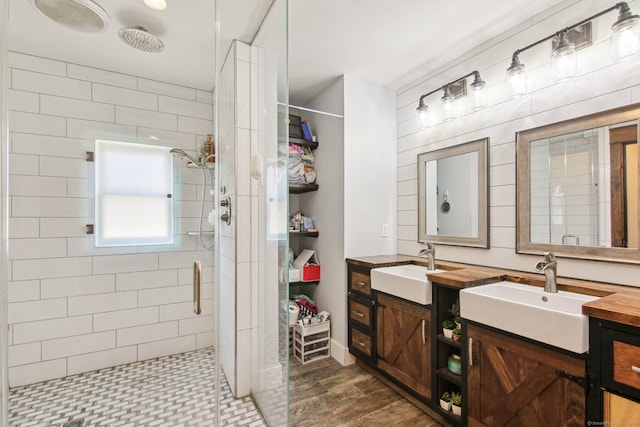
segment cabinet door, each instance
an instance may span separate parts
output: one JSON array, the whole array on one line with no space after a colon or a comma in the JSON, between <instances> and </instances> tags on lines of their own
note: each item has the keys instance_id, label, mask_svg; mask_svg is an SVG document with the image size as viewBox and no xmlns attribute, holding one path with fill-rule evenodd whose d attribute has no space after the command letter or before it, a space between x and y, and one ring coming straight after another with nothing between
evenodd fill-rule
<instances>
[{"instance_id":1,"label":"cabinet door","mask_svg":"<svg viewBox=\"0 0 640 427\"><path fill-rule=\"evenodd\" d=\"M428 399L431 395L430 386L431 375L429 330L430 310L424 307L409 303L397 298L378 293L376 314L377 342L377 367L395 378L401 383Z\"/></svg>"},{"instance_id":2,"label":"cabinet door","mask_svg":"<svg viewBox=\"0 0 640 427\"><path fill-rule=\"evenodd\" d=\"M585 361L545 347L469 324L467 329L468 343L468 426L506 426L585 426L585 391L579 384L558 375L555 371L562 371L577 377L585 377Z\"/></svg>"},{"instance_id":3,"label":"cabinet door","mask_svg":"<svg viewBox=\"0 0 640 427\"><path fill-rule=\"evenodd\" d=\"M640 403L631 400L608 392L603 392L604 404L604 425L614 425L625 426L623 425L635 426L640 425Z\"/></svg>"}]
</instances>

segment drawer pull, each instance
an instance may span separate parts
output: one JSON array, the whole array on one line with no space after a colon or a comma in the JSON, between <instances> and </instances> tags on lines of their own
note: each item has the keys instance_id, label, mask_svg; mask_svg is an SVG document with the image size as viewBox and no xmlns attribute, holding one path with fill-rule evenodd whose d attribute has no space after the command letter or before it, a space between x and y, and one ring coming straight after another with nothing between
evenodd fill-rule
<instances>
[{"instance_id":1,"label":"drawer pull","mask_svg":"<svg viewBox=\"0 0 640 427\"><path fill-rule=\"evenodd\" d=\"M355 315L360 317L363 318L364 316L364 314L358 311L354 310L352 310L352 314L356 314Z\"/></svg>"},{"instance_id":2,"label":"drawer pull","mask_svg":"<svg viewBox=\"0 0 640 427\"><path fill-rule=\"evenodd\" d=\"M367 345L364 342L356 338L353 338L353 340L354 342L362 347L364 347Z\"/></svg>"},{"instance_id":3,"label":"drawer pull","mask_svg":"<svg viewBox=\"0 0 640 427\"><path fill-rule=\"evenodd\" d=\"M355 284L359 286L365 286L366 284L364 282L360 281L354 281L354 285Z\"/></svg>"},{"instance_id":4,"label":"drawer pull","mask_svg":"<svg viewBox=\"0 0 640 427\"><path fill-rule=\"evenodd\" d=\"M632 365L631 369L633 372L640 373L640 367L634 366Z\"/></svg>"}]
</instances>

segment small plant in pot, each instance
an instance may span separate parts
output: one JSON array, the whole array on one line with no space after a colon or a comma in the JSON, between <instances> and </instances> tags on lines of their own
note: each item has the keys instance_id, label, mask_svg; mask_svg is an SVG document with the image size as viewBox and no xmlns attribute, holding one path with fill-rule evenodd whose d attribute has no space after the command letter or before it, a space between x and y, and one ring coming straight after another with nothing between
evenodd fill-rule
<instances>
[{"instance_id":1,"label":"small plant in pot","mask_svg":"<svg viewBox=\"0 0 640 427\"><path fill-rule=\"evenodd\" d=\"M461 407L462 399L461 394L456 392L452 392L450 395L452 410L455 415L461 415Z\"/></svg>"},{"instance_id":2,"label":"small plant in pot","mask_svg":"<svg viewBox=\"0 0 640 427\"><path fill-rule=\"evenodd\" d=\"M461 341L461 334L462 332L460 328L458 327L456 327L452 332L452 337L454 341L459 342Z\"/></svg>"},{"instance_id":3,"label":"small plant in pot","mask_svg":"<svg viewBox=\"0 0 640 427\"><path fill-rule=\"evenodd\" d=\"M457 328L456 327L455 323L453 320L447 319L442 322L443 332L444 336L448 338L452 338L453 329Z\"/></svg>"},{"instance_id":4,"label":"small plant in pot","mask_svg":"<svg viewBox=\"0 0 640 427\"><path fill-rule=\"evenodd\" d=\"M450 411L452 406L451 399L451 393L449 392L443 392L439 400L441 408L445 410L446 411Z\"/></svg>"},{"instance_id":5,"label":"small plant in pot","mask_svg":"<svg viewBox=\"0 0 640 427\"><path fill-rule=\"evenodd\" d=\"M462 319L460 316L460 307L459 300L457 300L453 305L452 303L451 309L447 311L453 315L455 324L457 328L461 328L461 323Z\"/></svg>"}]
</instances>

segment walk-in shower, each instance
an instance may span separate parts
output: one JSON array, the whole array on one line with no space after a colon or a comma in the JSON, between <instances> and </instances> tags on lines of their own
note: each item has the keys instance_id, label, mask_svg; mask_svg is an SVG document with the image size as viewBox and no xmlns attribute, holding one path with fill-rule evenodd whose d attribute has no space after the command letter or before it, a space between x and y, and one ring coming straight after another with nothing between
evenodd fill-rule
<instances>
[{"instance_id":1,"label":"walk-in shower","mask_svg":"<svg viewBox=\"0 0 640 427\"><path fill-rule=\"evenodd\" d=\"M202 170L202 185L203 189L201 201L199 228L198 234L200 243L202 244L205 249L211 249L215 243L213 232L209 231L210 232L205 231L203 226L205 215L205 203L207 190L206 187L206 171L208 171L211 184L211 196L215 199L215 190L213 169L209 167L209 160L215 156L213 155L209 155L199 160L187 153L183 150L174 148L169 151L177 158L188 160L192 164ZM210 223L213 224L215 213L213 209L211 214L208 218ZM204 237L205 234L211 235L211 239L208 243Z\"/></svg>"}]
</instances>

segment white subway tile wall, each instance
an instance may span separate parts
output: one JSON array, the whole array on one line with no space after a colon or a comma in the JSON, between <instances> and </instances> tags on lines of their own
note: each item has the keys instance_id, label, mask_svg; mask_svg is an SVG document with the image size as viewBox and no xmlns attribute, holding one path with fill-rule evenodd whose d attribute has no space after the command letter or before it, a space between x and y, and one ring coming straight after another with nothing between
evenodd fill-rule
<instances>
[{"instance_id":1,"label":"white subway tile wall","mask_svg":"<svg viewBox=\"0 0 640 427\"><path fill-rule=\"evenodd\" d=\"M420 248L417 242L417 176L417 154L457 145L486 137L490 138L489 172L490 250L438 245L437 252L438 259L529 271L534 271L535 257L519 255L515 253L516 243L516 132L629 104L640 101L640 74L637 60L615 64L612 60L609 51L610 20L602 18L594 20L593 45L578 52L579 75L568 82L555 84L550 74L549 48L534 48L519 56L526 65L529 90L527 95L511 100L505 99L504 76L514 51L540 38L540 32L548 33L549 29L560 28L579 17L585 17L600 10L594 2L579 1L561 10L539 14L513 30L467 52L438 70L406 84L397 91L397 114L398 254L416 255ZM487 83L489 107L477 112L467 112L457 119L423 130L416 128L415 111L420 96L474 70L478 70ZM627 284L640 286L640 277L628 266L610 262L588 263L578 260L562 259L561 266L563 276ZM585 218L583 227L574 234L584 233L584 239L595 239L592 218ZM590 206L594 211L598 209L588 197L574 199L574 205L581 209ZM438 108L439 94L427 97L426 104Z\"/></svg>"},{"instance_id":2,"label":"white subway tile wall","mask_svg":"<svg viewBox=\"0 0 640 427\"><path fill-rule=\"evenodd\" d=\"M175 223L176 243L170 246L134 246L110 248L95 248L85 226L93 222L93 164L86 162L87 151L93 151L95 138L175 147L193 153L213 130L213 95L209 92L97 69L11 52L9 56L11 75L9 98L10 155L9 290L9 342L10 386L17 386L213 345L214 276L212 251L203 249L194 237L187 237L186 232L198 230L202 189L201 170L188 168L183 160L175 159ZM203 264L203 314L198 317L192 311L191 266L197 257ZM210 210L212 201L205 205Z\"/></svg>"}]
</instances>

